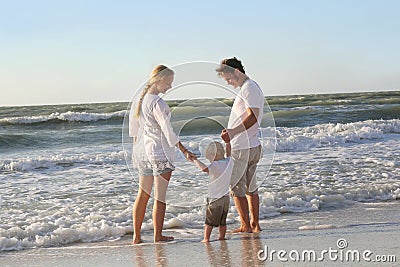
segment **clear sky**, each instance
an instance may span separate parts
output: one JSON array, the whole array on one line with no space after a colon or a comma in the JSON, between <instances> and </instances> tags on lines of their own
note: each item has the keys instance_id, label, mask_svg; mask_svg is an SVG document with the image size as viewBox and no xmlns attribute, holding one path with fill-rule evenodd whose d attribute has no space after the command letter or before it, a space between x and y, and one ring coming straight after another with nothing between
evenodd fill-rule
<instances>
[{"instance_id":1,"label":"clear sky","mask_svg":"<svg viewBox=\"0 0 400 267\"><path fill-rule=\"evenodd\" d=\"M339 0L257 1L158 1L46 0L0 0L0 105L24 105L101 102L130 101L134 93L147 78L153 67L160 63L170 66L192 61L204 61L219 62L222 58L235 56L242 60L249 75L261 84L266 95L277 95L369 91L400 90L400 1ZM190 93L182 91L182 98L190 97Z\"/></svg>"}]
</instances>

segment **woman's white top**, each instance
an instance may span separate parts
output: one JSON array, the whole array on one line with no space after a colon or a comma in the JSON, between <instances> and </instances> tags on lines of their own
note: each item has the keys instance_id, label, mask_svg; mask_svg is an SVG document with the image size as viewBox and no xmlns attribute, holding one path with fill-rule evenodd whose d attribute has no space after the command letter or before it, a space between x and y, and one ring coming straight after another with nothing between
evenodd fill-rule
<instances>
[{"instance_id":1,"label":"woman's white top","mask_svg":"<svg viewBox=\"0 0 400 267\"><path fill-rule=\"evenodd\" d=\"M133 153L133 161L137 163L140 161L148 161L152 162L169 160L167 161L173 161L175 153L175 146L179 141L178 137L174 132L170 120L170 110L168 105L162 98L157 95L151 94L146 94L143 99L139 118L134 117L134 112L136 109L136 105L132 105L132 106L129 118L129 135L134 138Z\"/></svg>"}]
</instances>

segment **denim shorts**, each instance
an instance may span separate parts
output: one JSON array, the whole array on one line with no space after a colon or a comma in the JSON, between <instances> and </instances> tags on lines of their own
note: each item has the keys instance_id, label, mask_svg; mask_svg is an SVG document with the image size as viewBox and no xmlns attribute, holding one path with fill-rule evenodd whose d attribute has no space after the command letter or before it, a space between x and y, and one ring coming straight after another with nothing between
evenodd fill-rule
<instances>
[{"instance_id":1,"label":"denim shorts","mask_svg":"<svg viewBox=\"0 0 400 267\"><path fill-rule=\"evenodd\" d=\"M172 163L167 160L159 160L161 161L156 161L152 162L148 161L142 161L140 162L138 167L139 175L144 176L155 176L170 172L175 170L175 166Z\"/></svg>"}]
</instances>

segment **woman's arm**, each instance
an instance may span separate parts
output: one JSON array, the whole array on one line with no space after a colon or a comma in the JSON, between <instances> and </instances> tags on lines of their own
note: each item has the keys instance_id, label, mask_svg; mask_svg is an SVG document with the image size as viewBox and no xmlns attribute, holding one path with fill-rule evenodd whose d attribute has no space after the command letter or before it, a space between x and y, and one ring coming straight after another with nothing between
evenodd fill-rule
<instances>
[{"instance_id":1,"label":"woman's arm","mask_svg":"<svg viewBox=\"0 0 400 267\"><path fill-rule=\"evenodd\" d=\"M194 154L183 146L184 145L180 142L178 137L173 130L170 120L169 109L167 105L162 105L166 102L161 103L161 102L157 102L153 110L155 119L160 126L162 131L168 142L170 146L174 146L173 145L177 146L180 151L184 154L186 159L190 161L192 161L197 158L195 154Z\"/></svg>"},{"instance_id":2,"label":"woman's arm","mask_svg":"<svg viewBox=\"0 0 400 267\"><path fill-rule=\"evenodd\" d=\"M179 141L176 146L177 146L180 151L184 154L186 159L190 161L195 161L193 160L197 159L197 156L193 153L183 146L183 144Z\"/></svg>"},{"instance_id":3,"label":"woman's arm","mask_svg":"<svg viewBox=\"0 0 400 267\"><path fill-rule=\"evenodd\" d=\"M134 117L134 114L131 112L129 115L129 136L133 138L134 138L134 142L136 142L136 138L137 138L140 126L138 118Z\"/></svg>"},{"instance_id":4,"label":"woman's arm","mask_svg":"<svg viewBox=\"0 0 400 267\"><path fill-rule=\"evenodd\" d=\"M161 100L160 100L155 103L155 104L152 111L155 119L159 125L169 145L172 146L178 145L179 141L179 138L175 133L172 127L170 120L170 115L168 106L165 102L161 102Z\"/></svg>"}]
</instances>

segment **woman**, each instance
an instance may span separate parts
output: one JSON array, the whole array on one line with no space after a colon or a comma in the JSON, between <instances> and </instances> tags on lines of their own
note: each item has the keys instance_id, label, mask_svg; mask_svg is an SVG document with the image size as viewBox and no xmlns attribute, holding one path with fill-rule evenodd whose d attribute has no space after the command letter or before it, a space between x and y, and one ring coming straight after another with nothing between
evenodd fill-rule
<instances>
[{"instance_id":1,"label":"woman","mask_svg":"<svg viewBox=\"0 0 400 267\"><path fill-rule=\"evenodd\" d=\"M130 123L129 127L130 135L134 140L134 161L137 163L139 172L139 191L133 207L133 222L134 228L133 243L137 244L142 242L140 232L144 218L147 205L153 185L155 183L153 215L154 233L154 242L165 241L172 241L174 238L170 236L163 236L162 231L166 207L165 198L168 185L172 172L176 167L172 164L175 146L179 148L188 160L192 161L197 157L185 148L180 142L178 137L173 130L170 121L170 111L168 105L159 95L167 92L171 87L174 77L174 71L165 66L159 64L152 72L149 80L139 98L130 115Z\"/></svg>"}]
</instances>

